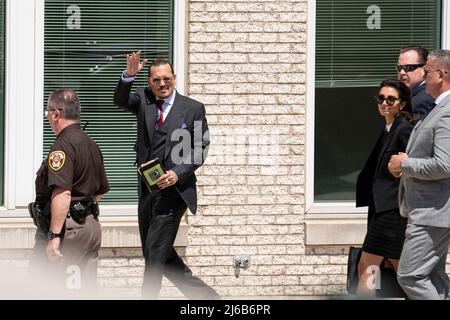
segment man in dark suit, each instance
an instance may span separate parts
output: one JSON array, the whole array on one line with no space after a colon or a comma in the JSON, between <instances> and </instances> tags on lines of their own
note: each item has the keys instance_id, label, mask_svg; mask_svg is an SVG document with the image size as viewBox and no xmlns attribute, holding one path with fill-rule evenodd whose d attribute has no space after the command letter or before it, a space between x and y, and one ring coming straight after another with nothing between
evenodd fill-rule
<instances>
[{"instance_id":1,"label":"man in dark suit","mask_svg":"<svg viewBox=\"0 0 450 320\"><path fill-rule=\"evenodd\" d=\"M397 67L398 79L403 82L410 88L412 97L413 112L418 113L421 119L424 119L434 106L434 100L432 96L425 92L424 72L423 67L427 60L428 52L423 46L408 46L402 48L399 55Z\"/></svg>"},{"instance_id":2,"label":"man in dark suit","mask_svg":"<svg viewBox=\"0 0 450 320\"><path fill-rule=\"evenodd\" d=\"M181 219L187 208L195 215L197 208L196 177L194 171L204 163L209 143L209 132L203 104L180 94L175 91L176 77L169 61L162 59L157 59L150 65L147 79L148 87L136 89L135 93L130 93L134 78L147 62L147 58L141 61L140 52L134 52L127 56L127 66L115 90L114 99L115 104L137 115L137 140L136 144L137 164L139 165L158 157L167 172L157 179L159 190L150 193L143 181L139 180L138 222L145 261L145 268L142 292L145 298L158 299L163 274L181 290L190 299L217 299L217 293L200 279L193 276L191 271L178 255L173 246Z\"/></svg>"}]
</instances>

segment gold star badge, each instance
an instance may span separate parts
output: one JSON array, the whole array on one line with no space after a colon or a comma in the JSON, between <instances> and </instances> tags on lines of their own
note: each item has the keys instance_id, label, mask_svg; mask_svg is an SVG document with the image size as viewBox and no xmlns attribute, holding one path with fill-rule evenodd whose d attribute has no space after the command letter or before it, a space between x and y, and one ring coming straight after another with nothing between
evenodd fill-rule
<instances>
[{"instance_id":1,"label":"gold star badge","mask_svg":"<svg viewBox=\"0 0 450 320\"><path fill-rule=\"evenodd\" d=\"M64 165L66 156L64 152L60 150L56 150L51 153L48 158L48 162L49 166L52 170L56 171L60 170L63 166Z\"/></svg>"}]
</instances>

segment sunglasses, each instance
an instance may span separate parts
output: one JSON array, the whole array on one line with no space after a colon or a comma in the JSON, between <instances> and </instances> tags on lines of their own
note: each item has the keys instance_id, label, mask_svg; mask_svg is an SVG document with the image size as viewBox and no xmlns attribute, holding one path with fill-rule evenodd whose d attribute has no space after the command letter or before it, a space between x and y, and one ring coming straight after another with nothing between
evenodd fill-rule
<instances>
[{"instance_id":1,"label":"sunglasses","mask_svg":"<svg viewBox=\"0 0 450 320\"><path fill-rule=\"evenodd\" d=\"M150 81L156 86L160 85L160 84L162 80L165 85L171 84L170 83L172 82L172 78L168 78L158 79L156 78Z\"/></svg>"},{"instance_id":2,"label":"sunglasses","mask_svg":"<svg viewBox=\"0 0 450 320\"><path fill-rule=\"evenodd\" d=\"M382 104L384 100L385 101L388 106L393 106L397 100L401 100L402 99L392 96L385 97L384 95L375 95L374 97L376 101L378 104Z\"/></svg>"},{"instance_id":3,"label":"sunglasses","mask_svg":"<svg viewBox=\"0 0 450 320\"><path fill-rule=\"evenodd\" d=\"M422 67L426 64L407 64L403 65L397 65L396 68L398 72L401 72L402 68L405 72L410 72L415 70L420 67Z\"/></svg>"}]
</instances>

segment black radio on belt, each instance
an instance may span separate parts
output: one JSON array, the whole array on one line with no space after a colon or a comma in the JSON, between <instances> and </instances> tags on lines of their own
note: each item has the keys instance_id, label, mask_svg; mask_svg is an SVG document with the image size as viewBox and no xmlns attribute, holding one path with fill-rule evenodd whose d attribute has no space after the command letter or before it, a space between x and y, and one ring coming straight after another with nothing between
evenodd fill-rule
<instances>
[{"instance_id":1,"label":"black radio on belt","mask_svg":"<svg viewBox=\"0 0 450 320\"><path fill-rule=\"evenodd\" d=\"M76 201L71 203L70 208L70 215L75 222L82 225L86 223L86 219L91 213L96 219L98 216L99 212L98 208L98 204L96 201L88 202L87 202Z\"/></svg>"}]
</instances>

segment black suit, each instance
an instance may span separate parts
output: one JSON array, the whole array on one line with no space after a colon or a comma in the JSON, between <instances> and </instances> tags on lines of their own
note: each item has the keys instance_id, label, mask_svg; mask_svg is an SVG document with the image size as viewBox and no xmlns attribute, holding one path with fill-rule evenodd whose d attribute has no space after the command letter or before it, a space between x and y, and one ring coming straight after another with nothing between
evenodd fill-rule
<instances>
[{"instance_id":1,"label":"black suit","mask_svg":"<svg viewBox=\"0 0 450 320\"><path fill-rule=\"evenodd\" d=\"M196 177L194 171L203 164L209 144L208 128L204 105L194 100L176 93L174 101L170 111L161 128L155 129L156 118L158 113L156 105L156 99L150 88L138 88L135 93L130 93L132 82L119 81L114 93L114 103L119 106L137 115L137 140L135 145L138 165L158 156L161 160L166 171L171 170L177 174L178 178L176 185L163 189L155 193L150 193L143 182L139 179L139 198L138 217L140 233L145 261L145 268L143 288L143 295L148 298L157 298L159 293L163 274L177 286L188 298L199 299L209 299L216 298L217 293L198 278L194 277L189 269L175 251L173 245L181 219L187 206L194 215L197 209ZM179 139L171 141L173 137L181 135L184 148L180 148Z\"/></svg>"},{"instance_id":2,"label":"black suit","mask_svg":"<svg viewBox=\"0 0 450 320\"><path fill-rule=\"evenodd\" d=\"M403 245L406 222L399 214L399 209L398 192L400 179L392 176L388 169L388 163L392 155L405 151L413 126L405 117L399 116L394 121L389 132L380 134L376 144L357 179L356 192L356 207L368 206L368 229L363 246L364 251L391 259L398 259Z\"/></svg>"},{"instance_id":3,"label":"black suit","mask_svg":"<svg viewBox=\"0 0 450 320\"><path fill-rule=\"evenodd\" d=\"M411 90L412 100L412 104L414 113L418 113L423 120L433 108L435 106L433 97L425 92L426 84L424 83L418 85Z\"/></svg>"},{"instance_id":4,"label":"black suit","mask_svg":"<svg viewBox=\"0 0 450 320\"><path fill-rule=\"evenodd\" d=\"M356 207L369 206L371 192L372 193L375 207L375 212L381 212L399 208L398 197L399 179L392 176L387 167L391 156L400 152L405 152L408 140L413 127L404 117L397 117L394 121L390 130L384 139L382 132L380 135L375 146L358 177L356 188Z\"/></svg>"}]
</instances>

